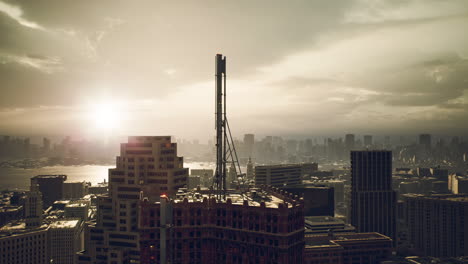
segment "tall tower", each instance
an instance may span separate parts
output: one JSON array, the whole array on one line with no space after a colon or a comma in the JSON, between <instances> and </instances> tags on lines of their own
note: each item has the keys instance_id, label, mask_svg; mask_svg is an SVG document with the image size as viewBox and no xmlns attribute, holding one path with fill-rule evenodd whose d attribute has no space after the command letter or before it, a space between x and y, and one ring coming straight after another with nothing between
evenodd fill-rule
<instances>
[{"instance_id":1,"label":"tall tower","mask_svg":"<svg viewBox=\"0 0 468 264\"><path fill-rule=\"evenodd\" d=\"M387 236L395 240L396 236L396 193L392 189L392 151L351 151L351 224L357 228L359 232L378 232Z\"/></svg>"},{"instance_id":2,"label":"tall tower","mask_svg":"<svg viewBox=\"0 0 468 264\"><path fill-rule=\"evenodd\" d=\"M247 168L246 177L250 180L252 180L254 175L254 170L253 163L251 158L250 156L247 164Z\"/></svg>"},{"instance_id":3,"label":"tall tower","mask_svg":"<svg viewBox=\"0 0 468 264\"><path fill-rule=\"evenodd\" d=\"M216 54L215 59L215 86L216 98L215 103L216 107L215 118L216 140L216 167L213 186L218 200L225 199L227 187L226 181L227 173L227 163L231 162L236 169L238 173L242 175L237 155L227 119L226 110L226 57L221 54Z\"/></svg>"},{"instance_id":4,"label":"tall tower","mask_svg":"<svg viewBox=\"0 0 468 264\"><path fill-rule=\"evenodd\" d=\"M26 196L25 207L25 218L26 226L29 227L37 227L41 225L42 223L42 213L43 215L42 206L42 195L40 191L39 190L39 186L35 184L31 184L30 189Z\"/></svg>"}]
</instances>

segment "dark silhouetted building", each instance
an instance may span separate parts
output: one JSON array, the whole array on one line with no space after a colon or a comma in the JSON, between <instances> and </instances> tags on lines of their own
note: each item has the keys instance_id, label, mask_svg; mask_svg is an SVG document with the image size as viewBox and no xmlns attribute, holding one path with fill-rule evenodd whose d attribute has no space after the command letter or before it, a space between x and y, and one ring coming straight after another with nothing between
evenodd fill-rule
<instances>
[{"instance_id":1,"label":"dark silhouetted building","mask_svg":"<svg viewBox=\"0 0 468 264\"><path fill-rule=\"evenodd\" d=\"M65 175L39 175L31 178L31 186L37 185L39 186L39 190L42 194L43 204L43 208L47 208L52 205L55 201L63 199L63 185L65 180L66 182L67 176Z\"/></svg>"},{"instance_id":2,"label":"dark silhouetted building","mask_svg":"<svg viewBox=\"0 0 468 264\"><path fill-rule=\"evenodd\" d=\"M396 194L392 189L392 151L351 151L351 224L356 227L359 232L377 232L385 235L395 240L396 234Z\"/></svg>"},{"instance_id":3,"label":"dark silhouetted building","mask_svg":"<svg viewBox=\"0 0 468 264\"><path fill-rule=\"evenodd\" d=\"M435 195L406 194L402 196L404 201L404 218L407 228L409 242L414 248L417 254L438 257L449 257L464 256L468 255L468 227L467 223L468 215L468 195L439 194Z\"/></svg>"},{"instance_id":4,"label":"dark silhouetted building","mask_svg":"<svg viewBox=\"0 0 468 264\"><path fill-rule=\"evenodd\" d=\"M334 191L333 187L321 186L308 186L298 185L300 186L281 187L281 189L304 198L304 216L334 216Z\"/></svg>"}]
</instances>

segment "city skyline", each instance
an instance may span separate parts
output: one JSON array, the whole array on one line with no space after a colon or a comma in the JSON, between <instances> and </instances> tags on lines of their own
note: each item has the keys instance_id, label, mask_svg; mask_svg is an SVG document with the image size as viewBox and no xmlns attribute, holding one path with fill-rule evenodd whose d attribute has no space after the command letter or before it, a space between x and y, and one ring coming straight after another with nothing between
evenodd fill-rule
<instances>
[{"instance_id":1,"label":"city skyline","mask_svg":"<svg viewBox=\"0 0 468 264\"><path fill-rule=\"evenodd\" d=\"M221 52L229 57L228 77L230 90L228 109L236 134L280 135L289 136L340 134L346 133L404 135L424 133L451 135L462 135L467 133L467 108L468 37L462 32L468 23L468 5L462 1L402 1L292 2L270 2L267 7L260 1L219 4L209 1L198 3L163 3L144 0L137 5L126 2L111 2L0 1L0 30L10 37L0 41L0 75L3 81L0 103L0 134L47 135L51 134L90 138L105 135L176 135L182 138L211 138L213 125L212 61L214 53Z\"/></svg>"}]
</instances>

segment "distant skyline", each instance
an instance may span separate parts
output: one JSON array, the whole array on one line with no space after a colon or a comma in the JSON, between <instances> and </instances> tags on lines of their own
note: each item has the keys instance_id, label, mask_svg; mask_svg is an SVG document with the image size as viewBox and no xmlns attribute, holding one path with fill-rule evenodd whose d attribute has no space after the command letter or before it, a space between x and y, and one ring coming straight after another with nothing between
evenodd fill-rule
<instances>
[{"instance_id":1,"label":"distant skyline","mask_svg":"<svg viewBox=\"0 0 468 264\"><path fill-rule=\"evenodd\" d=\"M356 0L350 1L169 1L116 1L0 0L0 134L39 135L68 135L87 138L134 135L175 135L181 138L207 140L214 135L214 55L219 52L227 57L228 116L233 133L240 139L243 133L287 136L363 134L388 135L429 133L437 135L467 135L468 129L468 1L409 0L387 1Z\"/></svg>"}]
</instances>

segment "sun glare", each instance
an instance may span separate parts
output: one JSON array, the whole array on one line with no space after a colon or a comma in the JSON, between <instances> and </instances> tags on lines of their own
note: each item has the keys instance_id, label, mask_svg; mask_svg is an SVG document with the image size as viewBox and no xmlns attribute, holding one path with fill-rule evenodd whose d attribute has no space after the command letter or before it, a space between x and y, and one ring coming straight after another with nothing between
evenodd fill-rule
<instances>
[{"instance_id":1,"label":"sun glare","mask_svg":"<svg viewBox=\"0 0 468 264\"><path fill-rule=\"evenodd\" d=\"M92 112L90 114L91 119L94 123L95 127L105 130L109 129L113 129L117 127L118 123L119 114L120 112L117 104L113 103L102 103L100 104L96 104L93 108Z\"/></svg>"}]
</instances>

